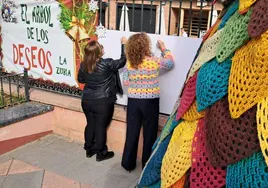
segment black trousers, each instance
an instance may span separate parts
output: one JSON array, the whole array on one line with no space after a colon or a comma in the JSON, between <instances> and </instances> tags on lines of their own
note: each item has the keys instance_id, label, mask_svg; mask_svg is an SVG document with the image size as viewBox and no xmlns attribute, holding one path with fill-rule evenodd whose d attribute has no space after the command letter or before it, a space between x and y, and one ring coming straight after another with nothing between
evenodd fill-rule
<instances>
[{"instance_id":1,"label":"black trousers","mask_svg":"<svg viewBox=\"0 0 268 188\"><path fill-rule=\"evenodd\" d=\"M86 125L84 134L85 142L84 148L87 150L93 150L97 152L97 153L106 152L108 148L107 147L106 143L107 139L107 129L111 122L114 111L114 103L100 104L92 104L82 101L82 108L86 117L87 121L87 125Z\"/></svg>"},{"instance_id":2,"label":"black trousers","mask_svg":"<svg viewBox=\"0 0 268 188\"><path fill-rule=\"evenodd\" d=\"M122 162L122 166L127 170L133 170L136 166L136 160L137 156L138 144L141 127L143 125L143 145L142 162L143 168L151 155L152 147L157 137L158 128L159 108L159 98L155 99L134 99L128 98L127 115L127 129L126 140L123 155Z\"/></svg>"}]
</instances>

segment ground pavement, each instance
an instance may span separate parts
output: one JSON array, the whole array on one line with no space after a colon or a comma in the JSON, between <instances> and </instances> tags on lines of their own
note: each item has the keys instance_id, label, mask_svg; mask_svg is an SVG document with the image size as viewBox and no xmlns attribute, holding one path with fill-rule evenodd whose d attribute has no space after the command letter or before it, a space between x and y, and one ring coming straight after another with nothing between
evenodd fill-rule
<instances>
[{"instance_id":1,"label":"ground pavement","mask_svg":"<svg viewBox=\"0 0 268 188\"><path fill-rule=\"evenodd\" d=\"M0 188L134 188L137 182L138 177L141 172L141 165L139 164L136 170L130 173L126 172L120 165L121 155L117 154L113 159L101 162L96 162L95 156L89 159L85 157L85 153L82 144L68 141L66 138L54 135L49 135L39 140L26 145L15 150L0 156Z\"/></svg>"}]
</instances>

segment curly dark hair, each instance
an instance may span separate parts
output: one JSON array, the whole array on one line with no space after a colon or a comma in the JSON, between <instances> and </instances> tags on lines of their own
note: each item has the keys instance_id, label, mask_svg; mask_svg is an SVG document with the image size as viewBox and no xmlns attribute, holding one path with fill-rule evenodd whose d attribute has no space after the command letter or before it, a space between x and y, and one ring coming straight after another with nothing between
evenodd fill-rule
<instances>
[{"instance_id":1,"label":"curly dark hair","mask_svg":"<svg viewBox=\"0 0 268 188\"><path fill-rule=\"evenodd\" d=\"M151 56L151 41L149 37L146 33L139 33L133 35L129 38L127 43L126 46L126 54L128 61L129 61L132 68L138 69L138 67L142 62L145 57L150 56Z\"/></svg>"}]
</instances>

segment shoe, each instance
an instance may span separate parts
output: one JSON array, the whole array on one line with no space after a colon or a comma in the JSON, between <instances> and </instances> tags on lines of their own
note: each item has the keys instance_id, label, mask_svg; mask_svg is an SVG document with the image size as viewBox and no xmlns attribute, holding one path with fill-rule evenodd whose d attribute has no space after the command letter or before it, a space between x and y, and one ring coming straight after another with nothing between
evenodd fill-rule
<instances>
[{"instance_id":1,"label":"shoe","mask_svg":"<svg viewBox=\"0 0 268 188\"><path fill-rule=\"evenodd\" d=\"M96 159L97 163L98 162L110 159L114 157L114 152L110 151L109 152L105 152L97 154Z\"/></svg>"},{"instance_id":2,"label":"shoe","mask_svg":"<svg viewBox=\"0 0 268 188\"><path fill-rule=\"evenodd\" d=\"M135 170L136 166L131 168L127 167L122 164L121 165L124 169L130 173L134 170Z\"/></svg>"},{"instance_id":3,"label":"shoe","mask_svg":"<svg viewBox=\"0 0 268 188\"><path fill-rule=\"evenodd\" d=\"M86 157L89 158L90 158L96 154L96 152L91 150L87 150L86 153Z\"/></svg>"}]
</instances>

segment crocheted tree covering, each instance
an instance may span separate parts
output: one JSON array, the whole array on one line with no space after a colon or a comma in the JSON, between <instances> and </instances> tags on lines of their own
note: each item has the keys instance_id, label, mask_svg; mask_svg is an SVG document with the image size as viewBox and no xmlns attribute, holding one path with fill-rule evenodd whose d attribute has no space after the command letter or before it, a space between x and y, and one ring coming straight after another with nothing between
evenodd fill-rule
<instances>
[{"instance_id":1,"label":"crocheted tree covering","mask_svg":"<svg viewBox=\"0 0 268 188\"><path fill-rule=\"evenodd\" d=\"M175 128L167 150L165 155L162 161L161 176L161 187L164 188L169 187L177 182L186 172L189 169L191 165L191 150L192 142L195 130L197 125L197 121L190 122L186 121L181 123L180 124L180 125Z\"/></svg>"},{"instance_id":2,"label":"crocheted tree covering","mask_svg":"<svg viewBox=\"0 0 268 188\"><path fill-rule=\"evenodd\" d=\"M194 137L192 147L192 161L191 170L190 183L191 187L206 188L208 188L221 187L225 185L225 181L226 173L225 169L213 167L209 162L205 145L205 140L204 123L204 119L200 119L198 123L196 131Z\"/></svg>"},{"instance_id":3,"label":"crocheted tree covering","mask_svg":"<svg viewBox=\"0 0 268 188\"><path fill-rule=\"evenodd\" d=\"M233 14L238 10L238 6L239 6L238 0L236 0L228 9L224 16L223 17L219 25L218 29L222 29L225 25L226 23Z\"/></svg>"},{"instance_id":4,"label":"crocheted tree covering","mask_svg":"<svg viewBox=\"0 0 268 188\"><path fill-rule=\"evenodd\" d=\"M262 152L263 155L265 159L267 165L268 167L268 123L267 125L268 119L268 97L265 97L262 101L258 103L257 108L257 124L258 136Z\"/></svg>"},{"instance_id":5,"label":"crocheted tree covering","mask_svg":"<svg viewBox=\"0 0 268 188\"><path fill-rule=\"evenodd\" d=\"M259 188L267 188L268 186L268 167L267 167L261 152L259 152L254 154L250 157L243 160L235 164L228 166L227 171L226 184L228 188Z\"/></svg>"},{"instance_id":6,"label":"crocheted tree covering","mask_svg":"<svg viewBox=\"0 0 268 188\"><path fill-rule=\"evenodd\" d=\"M191 168L189 168L186 173L185 175L186 175L184 186L184 188L190 188L190 178L191 172Z\"/></svg>"},{"instance_id":7,"label":"crocheted tree covering","mask_svg":"<svg viewBox=\"0 0 268 188\"><path fill-rule=\"evenodd\" d=\"M177 181L174 185L171 186L171 188L183 188L185 183L186 178L186 174L184 175L183 175L181 179Z\"/></svg>"},{"instance_id":8,"label":"crocheted tree covering","mask_svg":"<svg viewBox=\"0 0 268 188\"><path fill-rule=\"evenodd\" d=\"M176 116L174 115L172 116L170 116L167 121L166 124L163 129L159 137L158 142L155 142L154 147L153 145L153 149L154 149L167 137L182 120L178 120L178 122L175 118Z\"/></svg>"},{"instance_id":9,"label":"crocheted tree covering","mask_svg":"<svg viewBox=\"0 0 268 188\"><path fill-rule=\"evenodd\" d=\"M246 15L241 15L237 12L233 14L226 24L221 35L220 41L218 45L217 46L216 55L217 53L217 61L222 62L229 57L239 48L249 39L249 36L247 31L247 27L250 17L252 10L249 10Z\"/></svg>"},{"instance_id":10,"label":"crocheted tree covering","mask_svg":"<svg viewBox=\"0 0 268 188\"><path fill-rule=\"evenodd\" d=\"M225 185L225 181L226 173L225 169L212 167L209 162L205 145L205 140L204 123L204 119L200 119L197 125L196 131L194 137L192 148L192 163L191 170L190 183L191 187L207 188L212 187L221 187Z\"/></svg>"},{"instance_id":11,"label":"crocheted tree covering","mask_svg":"<svg viewBox=\"0 0 268 188\"><path fill-rule=\"evenodd\" d=\"M190 107L194 101L195 100L196 92L196 88L197 72L194 76L189 79L184 88L181 99L179 107L177 113L176 120L179 120Z\"/></svg>"},{"instance_id":12,"label":"crocheted tree covering","mask_svg":"<svg viewBox=\"0 0 268 188\"><path fill-rule=\"evenodd\" d=\"M143 171L143 173L141 179L139 183L139 186L144 187L151 185L155 183L160 180L161 168L162 164L162 160L165 154L169 143L171 138L171 135L170 135L165 138L165 139L159 146L157 150L150 159L147 164Z\"/></svg>"},{"instance_id":13,"label":"crocheted tree covering","mask_svg":"<svg viewBox=\"0 0 268 188\"><path fill-rule=\"evenodd\" d=\"M205 109L213 104L217 101L224 97L228 92L228 82L230 73L231 63L232 65L231 59L227 59L222 63L219 64L215 57L214 59L208 62L202 66L198 73L197 78L196 94L197 102L197 111L201 111Z\"/></svg>"},{"instance_id":14,"label":"crocheted tree covering","mask_svg":"<svg viewBox=\"0 0 268 188\"><path fill-rule=\"evenodd\" d=\"M249 8L258 0L239 0L239 12L240 14L244 14L245 12L249 10Z\"/></svg>"},{"instance_id":15,"label":"crocheted tree covering","mask_svg":"<svg viewBox=\"0 0 268 188\"><path fill-rule=\"evenodd\" d=\"M219 30L211 37L206 40L203 45L197 58L194 62L190 70L189 77L193 76L196 72L203 64L212 59L216 56L216 49L219 43L221 36L221 34L223 30Z\"/></svg>"},{"instance_id":16,"label":"crocheted tree covering","mask_svg":"<svg viewBox=\"0 0 268 188\"><path fill-rule=\"evenodd\" d=\"M160 188L161 186L161 181L159 179L159 181L152 185L148 186L148 188ZM138 186L138 188L143 188L139 186Z\"/></svg>"},{"instance_id":17,"label":"crocheted tree covering","mask_svg":"<svg viewBox=\"0 0 268 188\"><path fill-rule=\"evenodd\" d=\"M232 119L229 112L228 101L228 96L217 102L210 108L206 111L205 118L205 123L206 145L207 150L210 164L216 167L226 167L226 166L237 162L242 159L251 155L255 152L260 150L256 126L256 107L252 108L243 114L240 118L236 119Z\"/></svg>"},{"instance_id":18,"label":"crocheted tree covering","mask_svg":"<svg viewBox=\"0 0 268 188\"><path fill-rule=\"evenodd\" d=\"M258 0L254 6L252 12L252 13L248 26L248 32L250 37L254 38L259 36L265 32L268 28L268 0Z\"/></svg>"},{"instance_id":19,"label":"crocheted tree covering","mask_svg":"<svg viewBox=\"0 0 268 188\"><path fill-rule=\"evenodd\" d=\"M218 18L217 20L210 28L203 37L203 41L205 41L209 38L214 35L214 34L218 29L219 25L221 22L220 18L219 20Z\"/></svg>"},{"instance_id":20,"label":"crocheted tree covering","mask_svg":"<svg viewBox=\"0 0 268 188\"><path fill-rule=\"evenodd\" d=\"M232 118L237 118L246 111L259 102L266 96L268 96L268 65L267 61L268 57L268 30L264 34L257 38L250 41L243 47L236 51L235 55L232 60L232 64L231 71L229 79L229 85L228 90L230 111Z\"/></svg>"},{"instance_id":21,"label":"crocheted tree covering","mask_svg":"<svg viewBox=\"0 0 268 188\"><path fill-rule=\"evenodd\" d=\"M194 121L204 117L205 113L204 111L198 112L197 109L197 104L196 99L195 101L190 107L186 113L182 116L182 119L188 121Z\"/></svg>"}]
</instances>

